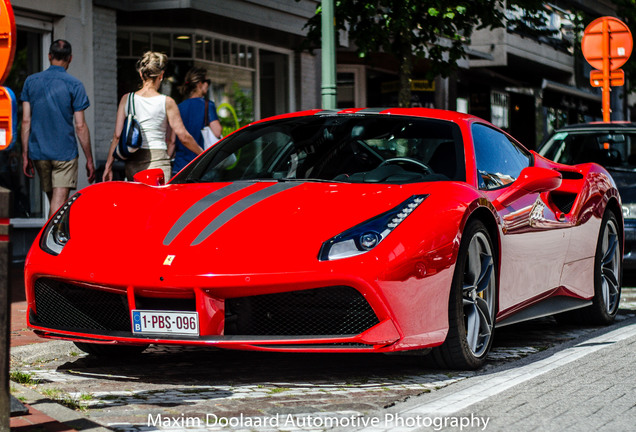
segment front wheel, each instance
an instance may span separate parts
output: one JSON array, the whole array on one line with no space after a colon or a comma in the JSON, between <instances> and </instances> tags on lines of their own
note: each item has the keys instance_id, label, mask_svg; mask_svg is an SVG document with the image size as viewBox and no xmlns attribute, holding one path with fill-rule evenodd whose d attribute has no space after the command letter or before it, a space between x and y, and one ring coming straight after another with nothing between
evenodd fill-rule
<instances>
[{"instance_id":1,"label":"front wheel","mask_svg":"<svg viewBox=\"0 0 636 432\"><path fill-rule=\"evenodd\" d=\"M459 369L477 369L484 364L493 341L496 304L496 260L490 236L483 222L475 220L469 223L463 233L452 283L449 302L449 331L445 342L439 347L433 349L431 355L435 363L440 367Z\"/></svg>"}]
</instances>

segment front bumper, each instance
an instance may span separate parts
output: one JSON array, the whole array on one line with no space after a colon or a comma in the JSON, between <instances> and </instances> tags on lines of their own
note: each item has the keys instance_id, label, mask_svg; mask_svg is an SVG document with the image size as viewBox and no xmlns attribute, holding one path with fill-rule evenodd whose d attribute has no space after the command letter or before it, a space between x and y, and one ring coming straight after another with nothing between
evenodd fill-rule
<instances>
[{"instance_id":1,"label":"front bumper","mask_svg":"<svg viewBox=\"0 0 636 432\"><path fill-rule=\"evenodd\" d=\"M406 252L389 265L378 264L378 259L369 255L360 260L343 260L315 264L312 268L283 272L234 274L200 273L168 266L146 267L143 271L124 269L113 273L110 262L97 260L89 266L74 265L75 255L53 257L36 248L31 251L25 267L28 326L40 336L81 342L137 345L144 344L196 345L230 349L320 352L387 352L428 348L442 344L448 331L448 299L454 268L455 242L421 256L407 258ZM132 333L132 310L197 312L199 335L149 334Z\"/></svg>"},{"instance_id":2,"label":"front bumper","mask_svg":"<svg viewBox=\"0 0 636 432\"><path fill-rule=\"evenodd\" d=\"M292 350L342 351L377 350L398 340L400 336L392 320L385 317L380 319L363 295L351 286L332 286L276 293L228 298L214 298L209 290L199 289L164 290L161 294L147 290L136 290L131 287L124 291L80 284L41 276L34 283L34 308L29 308L28 323L40 336L94 342L139 344L156 343L196 345L212 345L222 348ZM187 311L198 312L200 324L200 336L159 335L132 333L131 311L135 309L162 311Z\"/></svg>"}]
</instances>

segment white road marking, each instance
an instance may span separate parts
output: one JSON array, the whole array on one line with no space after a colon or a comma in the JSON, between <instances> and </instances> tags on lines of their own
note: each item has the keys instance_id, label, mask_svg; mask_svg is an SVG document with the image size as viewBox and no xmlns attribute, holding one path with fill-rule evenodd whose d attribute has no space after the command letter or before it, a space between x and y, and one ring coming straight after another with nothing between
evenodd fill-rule
<instances>
[{"instance_id":1,"label":"white road marking","mask_svg":"<svg viewBox=\"0 0 636 432\"><path fill-rule=\"evenodd\" d=\"M583 342L559 352L545 359L517 368L500 372L486 376L471 386L455 393L400 412L400 416L430 415L446 416L462 410L474 404L555 369L577 360L581 358L625 339L636 336L636 324L631 324L600 336Z\"/></svg>"}]
</instances>

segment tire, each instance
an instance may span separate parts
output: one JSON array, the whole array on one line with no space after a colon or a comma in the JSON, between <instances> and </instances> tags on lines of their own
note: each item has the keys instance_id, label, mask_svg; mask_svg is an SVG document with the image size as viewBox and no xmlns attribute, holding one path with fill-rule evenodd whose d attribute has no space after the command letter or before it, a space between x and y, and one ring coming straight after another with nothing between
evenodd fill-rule
<instances>
[{"instance_id":1,"label":"tire","mask_svg":"<svg viewBox=\"0 0 636 432\"><path fill-rule=\"evenodd\" d=\"M468 223L462 237L450 292L449 305L449 329L445 342L431 351L431 358L438 367L456 369L478 369L485 363L487 355L491 347L494 334L494 324L497 301L497 265L491 238L482 221L474 220Z\"/></svg>"},{"instance_id":2,"label":"tire","mask_svg":"<svg viewBox=\"0 0 636 432\"><path fill-rule=\"evenodd\" d=\"M150 345L131 345L109 344L96 344L90 343L74 342L77 348L90 355L101 357L122 357L133 356L141 354Z\"/></svg>"},{"instance_id":3,"label":"tire","mask_svg":"<svg viewBox=\"0 0 636 432\"><path fill-rule=\"evenodd\" d=\"M591 305L584 308L562 313L555 316L556 320L561 324L594 325L607 325L613 322L618 311L621 291L623 244L621 233L615 214L612 210L607 210L604 215L599 232L594 262L594 295Z\"/></svg>"},{"instance_id":4,"label":"tire","mask_svg":"<svg viewBox=\"0 0 636 432\"><path fill-rule=\"evenodd\" d=\"M592 305L581 310L582 316L586 324L601 325L607 325L613 322L619 308L621 290L622 274L623 241L617 218L612 210L606 210L599 233L594 264L594 295Z\"/></svg>"}]
</instances>

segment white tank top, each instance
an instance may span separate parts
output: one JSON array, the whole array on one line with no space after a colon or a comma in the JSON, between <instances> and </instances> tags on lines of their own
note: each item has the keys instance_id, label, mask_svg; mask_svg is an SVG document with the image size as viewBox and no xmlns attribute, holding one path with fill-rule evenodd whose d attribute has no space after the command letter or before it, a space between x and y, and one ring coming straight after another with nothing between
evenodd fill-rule
<instances>
[{"instance_id":1,"label":"white tank top","mask_svg":"<svg viewBox=\"0 0 636 432\"><path fill-rule=\"evenodd\" d=\"M168 124L166 112L166 95L161 95L150 97L141 97L135 93L134 98L135 117L139 123L142 131L142 148L149 149L162 149L167 150L166 137L166 132ZM125 113L128 114L128 107L126 103Z\"/></svg>"}]
</instances>

